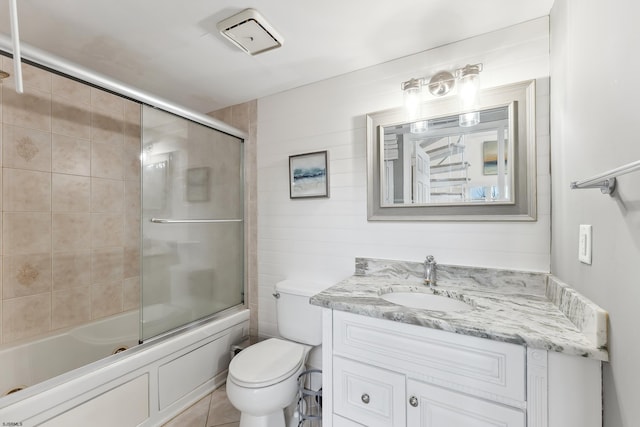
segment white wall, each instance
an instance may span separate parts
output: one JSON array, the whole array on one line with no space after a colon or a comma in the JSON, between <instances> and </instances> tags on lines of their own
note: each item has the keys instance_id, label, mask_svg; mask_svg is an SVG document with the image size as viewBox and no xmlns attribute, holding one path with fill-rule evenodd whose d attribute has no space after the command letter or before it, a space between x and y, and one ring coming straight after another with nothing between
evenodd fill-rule
<instances>
[{"instance_id":1,"label":"white wall","mask_svg":"<svg viewBox=\"0 0 640 427\"><path fill-rule=\"evenodd\" d=\"M640 17L640 3L634 0L556 0L551 15L551 113L552 133L553 219L552 272L609 312L610 362L604 369L604 411L606 427L634 427L640 424L640 380L638 319L640 294L640 171L619 178L615 197L604 196L597 190L569 190L569 183L640 159L640 144L637 109L640 96L640 82L636 70L640 69L640 32L637 27ZM593 263L590 267L577 261L579 224L591 224L593 228Z\"/></svg>"},{"instance_id":2,"label":"white wall","mask_svg":"<svg viewBox=\"0 0 640 427\"><path fill-rule=\"evenodd\" d=\"M482 88L549 76L549 30L547 17L476 37L264 98L258 100L258 245L260 310L259 317L260 334L275 334L274 300L271 296L275 282L287 278L303 278L332 284L352 274L356 256L420 261L432 253L440 263L548 271L550 267L550 207L548 93L548 80L539 86L538 135L538 222L529 223L399 222L368 222L366 207L366 143L365 114L402 105L401 82L416 77L479 62L483 63ZM288 185L288 155L329 149L330 163L330 199L290 200Z\"/></svg>"}]
</instances>

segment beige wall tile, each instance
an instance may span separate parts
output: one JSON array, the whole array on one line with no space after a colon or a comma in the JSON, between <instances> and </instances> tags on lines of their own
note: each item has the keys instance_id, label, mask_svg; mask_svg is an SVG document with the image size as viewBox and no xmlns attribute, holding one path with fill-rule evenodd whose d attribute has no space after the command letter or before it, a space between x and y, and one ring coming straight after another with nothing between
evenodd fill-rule
<instances>
[{"instance_id":1,"label":"beige wall tile","mask_svg":"<svg viewBox=\"0 0 640 427\"><path fill-rule=\"evenodd\" d=\"M53 173L52 178L52 212L89 212L90 208L91 190L91 178L84 176L80 176Z\"/></svg>"},{"instance_id":2,"label":"beige wall tile","mask_svg":"<svg viewBox=\"0 0 640 427\"><path fill-rule=\"evenodd\" d=\"M47 253L51 252L51 232L52 226L50 213L11 213L5 212L3 215L3 255L13 255L39 253Z\"/></svg>"},{"instance_id":3,"label":"beige wall tile","mask_svg":"<svg viewBox=\"0 0 640 427\"><path fill-rule=\"evenodd\" d=\"M83 83L58 75L52 75L52 94L62 98L66 98L76 104L87 105L87 111L90 107L91 99L91 88Z\"/></svg>"},{"instance_id":4,"label":"beige wall tile","mask_svg":"<svg viewBox=\"0 0 640 427\"><path fill-rule=\"evenodd\" d=\"M3 126L2 145L3 154L2 165L6 167L43 171L47 172L51 170L51 134L48 132L8 125Z\"/></svg>"},{"instance_id":5,"label":"beige wall tile","mask_svg":"<svg viewBox=\"0 0 640 427\"><path fill-rule=\"evenodd\" d=\"M51 320L51 296L49 293L35 295L11 299L3 301L2 320L2 330L3 342L6 343L38 334L44 333L50 330Z\"/></svg>"},{"instance_id":6,"label":"beige wall tile","mask_svg":"<svg viewBox=\"0 0 640 427\"><path fill-rule=\"evenodd\" d=\"M92 318L94 319L108 316L122 311L123 303L123 290L122 281L101 285L92 285Z\"/></svg>"},{"instance_id":7,"label":"beige wall tile","mask_svg":"<svg viewBox=\"0 0 640 427\"><path fill-rule=\"evenodd\" d=\"M118 116L112 116L113 113L93 110L92 113L92 129L91 140L94 142L98 142L112 144L124 144L124 120L122 110Z\"/></svg>"},{"instance_id":8,"label":"beige wall tile","mask_svg":"<svg viewBox=\"0 0 640 427\"><path fill-rule=\"evenodd\" d=\"M249 103L244 103L231 106L232 114L232 121L231 125L245 132L249 131L250 122L249 117L249 112L250 108Z\"/></svg>"},{"instance_id":9,"label":"beige wall tile","mask_svg":"<svg viewBox=\"0 0 640 427\"><path fill-rule=\"evenodd\" d=\"M23 62L22 64L22 78L24 87L34 88L46 92L51 92L52 83L51 74L47 71ZM3 86L7 85L13 88L15 87L15 80L13 74L13 58L2 57L2 68L10 72L11 76L2 81Z\"/></svg>"},{"instance_id":10,"label":"beige wall tile","mask_svg":"<svg viewBox=\"0 0 640 427\"><path fill-rule=\"evenodd\" d=\"M121 180L113 180L97 178L91 178L91 212L101 212L120 213L123 211L124 199L124 182Z\"/></svg>"},{"instance_id":11,"label":"beige wall tile","mask_svg":"<svg viewBox=\"0 0 640 427\"><path fill-rule=\"evenodd\" d=\"M128 310L136 309L140 307L140 277L131 277L125 279L123 283L123 310L127 311Z\"/></svg>"},{"instance_id":12,"label":"beige wall tile","mask_svg":"<svg viewBox=\"0 0 640 427\"><path fill-rule=\"evenodd\" d=\"M91 88L91 105L93 110L103 111L116 114L122 118L124 115L124 111L125 99L117 95L95 88Z\"/></svg>"},{"instance_id":13,"label":"beige wall tile","mask_svg":"<svg viewBox=\"0 0 640 427\"><path fill-rule=\"evenodd\" d=\"M54 95L52 101L51 109L52 119L52 132L58 134L76 138L86 139L90 139L91 135L91 112L87 110L87 106L80 104L76 104L71 100Z\"/></svg>"},{"instance_id":14,"label":"beige wall tile","mask_svg":"<svg viewBox=\"0 0 640 427\"><path fill-rule=\"evenodd\" d=\"M140 178L141 167L140 150L139 148L131 148L125 145L125 148L123 154L124 158L123 162L124 166L125 180L134 180L139 182Z\"/></svg>"},{"instance_id":15,"label":"beige wall tile","mask_svg":"<svg viewBox=\"0 0 640 427\"><path fill-rule=\"evenodd\" d=\"M57 329L82 324L91 320L91 286L84 286L52 292L52 329Z\"/></svg>"},{"instance_id":16,"label":"beige wall tile","mask_svg":"<svg viewBox=\"0 0 640 427\"><path fill-rule=\"evenodd\" d=\"M139 217L141 209L141 196L140 181L125 181L125 214L129 217Z\"/></svg>"},{"instance_id":17,"label":"beige wall tile","mask_svg":"<svg viewBox=\"0 0 640 427\"><path fill-rule=\"evenodd\" d=\"M2 118L3 123L34 129L49 131L51 130L51 94L33 88L25 87L24 94L17 94L11 86L2 85L2 90L3 94L2 101L3 105Z\"/></svg>"},{"instance_id":18,"label":"beige wall tile","mask_svg":"<svg viewBox=\"0 0 640 427\"><path fill-rule=\"evenodd\" d=\"M52 213L52 244L53 252L77 252L87 250L91 247L91 217L89 213Z\"/></svg>"},{"instance_id":19,"label":"beige wall tile","mask_svg":"<svg viewBox=\"0 0 640 427\"><path fill-rule=\"evenodd\" d=\"M93 318L102 317L138 307L140 302L140 136L140 104L38 68L24 65L25 95L17 95L9 78L0 87L0 163L3 167L0 177L0 205L4 204L0 218L0 247L4 250L0 262L0 326L0 342L12 341L58 328L81 324ZM0 57L3 62L12 60Z\"/></svg>"},{"instance_id":20,"label":"beige wall tile","mask_svg":"<svg viewBox=\"0 0 640 427\"><path fill-rule=\"evenodd\" d=\"M125 148L141 153L141 105L138 103L126 100L125 103L125 126L124 130L125 138Z\"/></svg>"},{"instance_id":21,"label":"beige wall tile","mask_svg":"<svg viewBox=\"0 0 640 427\"><path fill-rule=\"evenodd\" d=\"M91 264L92 278L92 284L104 284L118 282L123 279L123 273L124 251L120 246L116 248L108 248L96 249L92 251L92 260Z\"/></svg>"},{"instance_id":22,"label":"beige wall tile","mask_svg":"<svg viewBox=\"0 0 640 427\"><path fill-rule=\"evenodd\" d=\"M90 176L91 172L91 144L90 140L71 137L56 134L52 134L52 152L51 167L53 172L86 176Z\"/></svg>"},{"instance_id":23,"label":"beige wall tile","mask_svg":"<svg viewBox=\"0 0 640 427\"><path fill-rule=\"evenodd\" d=\"M9 211L49 212L51 209L51 174L44 172L32 171L16 169L3 168L3 210Z\"/></svg>"},{"instance_id":24,"label":"beige wall tile","mask_svg":"<svg viewBox=\"0 0 640 427\"><path fill-rule=\"evenodd\" d=\"M128 278L138 276L140 275L140 251L139 247L134 247L130 248L124 248L124 253L123 272L124 278Z\"/></svg>"},{"instance_id":25,"label":"beige wall tile","mask_svg":"<svg viewBox=\"0 0 640 427\"><path fill-rule=\"evenodd\" d=\"M3 274L2 298L5 299L38 294L51 291L51 254L36 254L12 256L4 257Z\"/></svg>"},{"instance_id":26,"label":"beige wall tile","mask_svg":"<svg viewBox=\"0 0 640 427\"><path fill-rule=\"evenodd\" d=\"M54 291L76 287L91 285L91 263L92 259L91 252L87 250L83 252L76 252L54 253L52 259L52 287Z\"/></svg>"},{"instance_id":27,"label":"beige wall tile","mask_svg":"<svg viewBox=\"0 0 640 427\"><path fill-rule=\"evenodd\" d=\"M91 159L91 176L95 177L113 179L123 179L124 175L123 143L118 143L112 144L108 143L92 142Z\"/></svg>"},{"instance_id":28,"label":"beige wall tile","mask_svg":"<svg viewBox=\"0 0 640 427\"><path fill-rule=\"evenodd\" d=\"M141 221L139 215L135 216L125 215L124 222L124 235L123 240L124 246L128 248L135 247L140 247L141 231Z\"/></svg>"},{"instance_id":29,"label":"beige wall tile","mask_svg":"<svg viewBox=\"0 0 640 427\"><path fill-rule=\"evenodd\" d=\"M257 182L255 172L256 168L257 116L257 100L253 100L246 103L209 113L212 116L241 129L248 130L249 136L244 145L245 173L245 217L247 232L245 236L246 254L246 273L247 286L245 302L250 310L250 335L258 335L258 306L257 251Z\"/></svg>"},{"instance_id":30,"label":"beige wall tile","mask_svg":"<svg viewBox=\"0 0 640 427\"><path fill-rule=\"evenodd\" d=\"M92 248L112 247L117 246L123 246L123 232L124 225L123 216L120 214L111 214L91 213L91 234L92 238L91 242Z\"/></svg>"}]
</instances>

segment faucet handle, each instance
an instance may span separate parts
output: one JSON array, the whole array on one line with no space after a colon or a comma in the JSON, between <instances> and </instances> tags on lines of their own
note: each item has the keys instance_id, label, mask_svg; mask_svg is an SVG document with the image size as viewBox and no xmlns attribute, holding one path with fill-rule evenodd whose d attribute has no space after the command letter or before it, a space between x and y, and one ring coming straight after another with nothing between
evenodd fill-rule
<instances>
[{"instance_id":1,"label":"faucet handle","mask_svg":"<svg viewBox=\"0 0 640 427\"><path fill-rule=\"evenodd\" d=\"M432 255L428 255L425 260L425 262L431 264L435 264L435 257Z\"/></svg>"}]
</instances>

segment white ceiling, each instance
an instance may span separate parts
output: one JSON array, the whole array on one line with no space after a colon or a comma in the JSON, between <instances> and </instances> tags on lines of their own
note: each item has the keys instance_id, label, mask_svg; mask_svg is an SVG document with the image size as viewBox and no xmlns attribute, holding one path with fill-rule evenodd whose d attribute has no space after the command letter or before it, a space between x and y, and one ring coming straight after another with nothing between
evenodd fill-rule
<instances>
[{"instance_id":1,"label":"white ceiling","mask_svg":"<svg viewBox=\"0 0 640 427\"><path fill-rule=\"evenodd\" d=\"M20 36L22 41L132 86L199 112L207 112L384 62L549 14L553 0L265 0L249 2L229 0L18 0ZM248 7L256 8L285 39L282 48L252 57L239 50L217 32L216 23ZM0 2L0 32L10 34L7 2Z\"/></svg>"}]
</instances>

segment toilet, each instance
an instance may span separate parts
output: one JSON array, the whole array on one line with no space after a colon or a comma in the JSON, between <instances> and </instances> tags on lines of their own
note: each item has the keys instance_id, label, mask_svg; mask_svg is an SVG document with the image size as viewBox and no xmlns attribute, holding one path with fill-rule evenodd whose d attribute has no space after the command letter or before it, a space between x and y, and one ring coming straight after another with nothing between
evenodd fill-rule
<instances>
[{"instance_id":1,"label":"toilet","mask_svg":"<svg viewBox=\"0 0 640 427\"><path fill-rule=\"evenodd\" d=\"M298 376L305 371L305 363L311 350L322 343L322 312L320 308L309 304L309 298L325 288L301 281L287 280L276 284L275 291L278 332L282 338L271 338L248 347L231 360L228 372L226 389L228 398L232 405L241 412L240 427L286 427L284 409L294 402L298 388Z\"/></svg>"}]
</instances>

